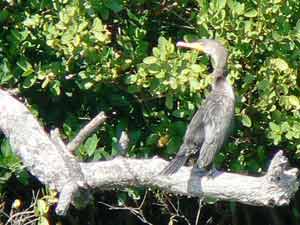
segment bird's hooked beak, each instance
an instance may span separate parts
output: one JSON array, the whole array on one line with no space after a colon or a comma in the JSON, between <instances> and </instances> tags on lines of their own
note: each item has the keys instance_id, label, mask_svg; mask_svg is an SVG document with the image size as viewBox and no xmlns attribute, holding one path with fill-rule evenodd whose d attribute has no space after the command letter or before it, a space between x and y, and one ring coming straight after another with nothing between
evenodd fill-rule
<instances>
[{"instance_id":1,"label":"bird's hooked beak","mask_svg":"<svg viewBox=\"0 0 300 225\"><path fill-rule=\"evenodd\" d=\"M194 49L200 52L204 52L204 47L202 43L200 42L192 42L190 43L186 42L181 41L177 42L176 46L178 47L185 48Z\"/></svg>"}]
</instances>

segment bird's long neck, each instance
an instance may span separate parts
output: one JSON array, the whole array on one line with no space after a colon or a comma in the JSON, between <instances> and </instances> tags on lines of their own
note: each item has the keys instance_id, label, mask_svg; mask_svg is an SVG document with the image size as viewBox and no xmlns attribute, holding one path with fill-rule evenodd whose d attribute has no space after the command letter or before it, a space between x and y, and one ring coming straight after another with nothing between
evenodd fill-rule
<instances>
[{"instance_id":1,"label":"bird's long neck","mask_svg":"<svg viewBox=\"0 0 300 225\"><path fill-rule=\"evenodd\" d=\"M214 83L212 87L213 92L223 95L225 95L234 99L234 96L233 89L229 82L227 81L226 76L227 70L224 68L215 68L212 74L214 77Z\"/></svg>"}]
</instances>

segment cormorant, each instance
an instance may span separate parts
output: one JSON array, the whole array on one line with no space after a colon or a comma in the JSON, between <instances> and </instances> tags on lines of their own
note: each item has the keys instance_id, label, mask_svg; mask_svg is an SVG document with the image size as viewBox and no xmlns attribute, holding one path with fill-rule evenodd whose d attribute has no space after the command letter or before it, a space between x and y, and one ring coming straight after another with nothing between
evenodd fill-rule
<instances>
[{"instance_id":1,"label":"cormorant","mask_svg":"<svg viewBox=\"0 0 300 225\"><path fill-rule=\"evenodd\" d=\"M187 128L184 138L184 140L175 158L161 171L160 175L169 175L178 171L181 166L183 166L189 157L199 152L199 156L197 162L197 167L202 172L209 171L212 165L213 160L223 144L229 129L234 113L234 97L233 88L226 79L227 72L226 68L228 52L227 51L222 44L215 40L205 39L201 39L201 40L189 43L185 42L178 42L177 47L193 49L206 53L212 59L213 72L210 74L214 77L214 81L211 92L195 114Z\"/></svg>"}]
</instances>

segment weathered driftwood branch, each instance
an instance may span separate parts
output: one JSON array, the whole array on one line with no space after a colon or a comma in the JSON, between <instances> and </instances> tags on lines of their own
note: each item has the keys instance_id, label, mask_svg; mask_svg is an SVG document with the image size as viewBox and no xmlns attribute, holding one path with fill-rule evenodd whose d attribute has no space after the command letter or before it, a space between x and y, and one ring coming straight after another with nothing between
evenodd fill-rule
<instances>
[{"instance_id":1,"label":"weathered driftwood branch","mask_svg":"<svg viewBox=\"0 0 300 225\"><path fill-rule=\"evenodd\" d=\"M198 196L211 197L222 200L228 200L241 202L247 204L261 206L271 206L288 204L292 196L297 190L299 185L297 179L297 168L287 170L287 159L282 154L280 150L274 157L268 170L264 176L258 177L247 176L243 175L217 171L210 177L200 177L192 171L192 167L184 167L175 174L171 176L156 176L167 165L167 161L159 158L147 159L133 159L118 157L110 161L103 162L81 163L82 171L90 187L95 188L108 189L119 188L129 186L142 186L159 188L167 192L190 196Z\"/></svg>"},{"instance_id":2,"label":"weathered driftwood branch","mask_svg":"<svg viewBox=\"0 0 300 225\"><path fill-rule=\"evenodd\" d=\"M0 128L1 130L9 140L12 147L18 156L22 159L23 163L33 175L37 177L41 182L60 192L60 196L56 210L57 214L65 214L71 202L80 190L86 187L86 183L79 164L73 156L60 145L51 140L42 128L36 119L24 105L11 96L6 92L0 89Z\"/></svg>"},{"instance_id":3,"label":"weathered driftwood branch","mask_svg":"<svg viewBox=\"0 0 300 225\"><path fill-rule=\"evenodd\" d=\"M299 184L297 178L298 169L287 169L288 161L280 151L275 155L266 174L260 177L254 177L230 173L216 171L211 177L200 177L192 173L192 168L188 167L183 167L175 174L171 176L160 176L156 175L166 166L167 161L158 158L148 159L133 159L118 157L110 161L86 163L80 163L74 159L61 140L57 131L52 133L51 138L46 134L37 121L23 104L19 102L4 91L0 90L0 128L9 139L12 147L22 160L24 164L32 174L45 184L59 191L60 195L57 207L57 213L62 214L66 212L71 201L74 202L74 197L87 196L83 198L89 200L89 192L85 189L98 189L105 190L130 186L141 186L159 188L167 192L191 196L196 196L213 197L217 199L224 200L238 201L246 204L271 206L288 204L291 198L298 188Z\"/></svg>"}]
</instances>

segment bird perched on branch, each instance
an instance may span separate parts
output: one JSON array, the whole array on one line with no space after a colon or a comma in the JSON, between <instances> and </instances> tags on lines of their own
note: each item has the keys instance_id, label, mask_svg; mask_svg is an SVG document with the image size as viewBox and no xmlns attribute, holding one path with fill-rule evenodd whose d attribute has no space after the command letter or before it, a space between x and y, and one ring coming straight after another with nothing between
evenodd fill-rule
<instances>
[{"instance_id":1,"label":"bird perched on branch","mask_svg":"<svg viewBox=\"0 0 300 225\"><path fill-rule=\"evenodd\" d=\"M189 157L199 152L197 163L198 170L202 172L210 171L214 158L222 146L228 132L234 113L234 96L233 89L229 82L226 79L227 72L226 68L228 55L227 51L222 44L215 40L203 39L201 40L189 43L185 42L178 42L177 47L193 49L206 53L211 59L213 68L213 72L211 74L214 78L212 90L193 117L186 131L183 142L176 156L163 170L159 175L169 175L178 171L185 163Z\"/></svg>"}]
</instances>

